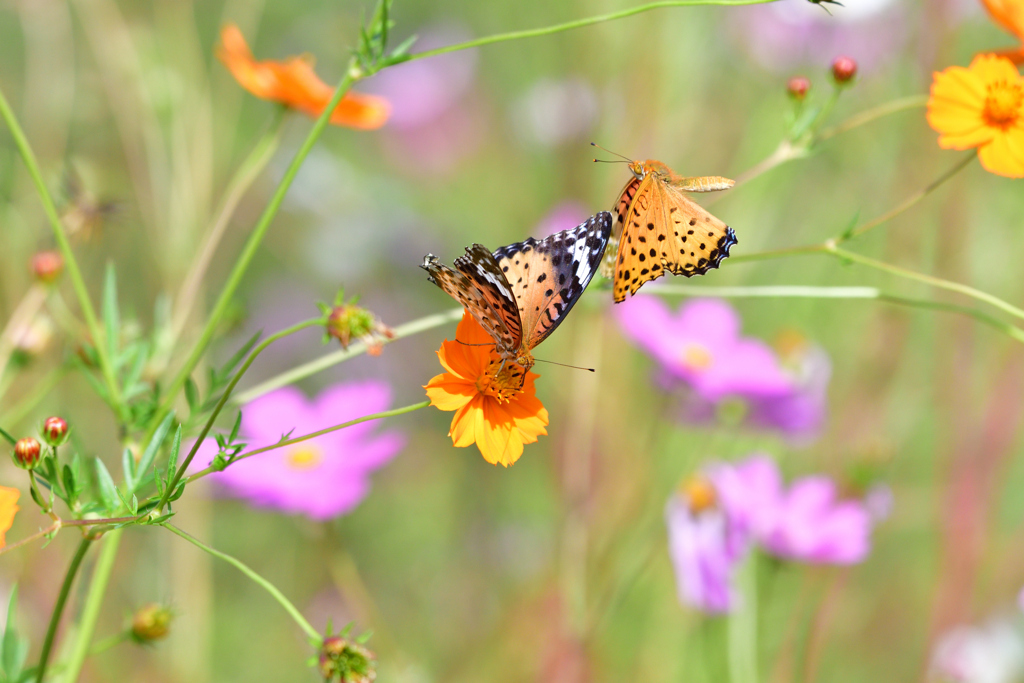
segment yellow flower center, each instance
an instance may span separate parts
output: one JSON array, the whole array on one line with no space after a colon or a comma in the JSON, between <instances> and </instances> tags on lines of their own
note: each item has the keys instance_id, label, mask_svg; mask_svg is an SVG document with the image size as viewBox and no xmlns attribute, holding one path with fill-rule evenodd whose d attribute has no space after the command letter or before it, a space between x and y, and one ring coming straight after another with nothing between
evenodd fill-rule
<instances>
[{"instance_id":1,"label":"yellow flower center","mask_svg":"<svg viewBox=\"0 0 1024 683\"><path fill-rule=\"evenodd\" d=\"M699 475L695 475L682 482L680 489L682 495L687 502L691 513L696 514L715 508L717 504L717 495L714 487L708 479Z\"/></svg>"},{"instance_id":2,"label":"yellow flower center","mask_svg":"<svg viewBox=\"0 0 1024 683\"><path fill-rule=\"evenodd\" d=\"M696 343L690 343L683 347L681 355L683 365L690 370L701 371L708 369L713 363L713 357L709 350L704 346Z\"/></svg>"},{"instance_id":3,"label":"yellow flower center","mask_svg":"<svg viewBox=\"0 0 1024 683\"><path fill-rule=\"evenodd\" d=\"M299 470L308 470L316 467L322 462L323 458L322 451L314 446L305 444L288 450L286 457L287 464L294 469Z\"/></svg>"},{"instance_id":4,"label":"yellow flower center","mask_svg":"<svg viewBox=\"0 0 1024 683\"><path fill-rule=\"evenodd\" d=\"M982 114L986 123L991 126L1005 128L1015 123L1022 115L1024 108L1024 90L1020 83L1010 83L1006 79L987 84L987 93Z\"/></svg>"},{"instance_id":5,"label":"yellow flower center","mask_svg":"<svg viewBox=\"0 0 1024 683\"><path fill-rule=\"evenodd\" d=\"M496 356L489 364L487 370L476 379L476 387L478 392L493 397L500 403L507 403L522 392L525 380L526 370L520 365L512 361L504 360Z\"/></svg>"}]
</instances>

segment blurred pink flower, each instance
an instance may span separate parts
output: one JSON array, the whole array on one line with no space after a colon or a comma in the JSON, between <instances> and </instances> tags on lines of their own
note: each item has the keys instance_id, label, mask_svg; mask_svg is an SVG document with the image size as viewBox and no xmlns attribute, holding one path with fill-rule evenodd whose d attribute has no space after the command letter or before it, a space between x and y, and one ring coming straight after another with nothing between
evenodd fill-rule
<instances>
[{"instance_id":1,"label":"blurred pink flower","mask_svg":"<svg viewBox=\"0 0 1024 683\"><path fill-rule=\"evenodd\" d=\"M761 340L741 338L739 317L727 303L712 299L695 299L684 303L675 314L656 296L637 296L615 307L619 323L625 334L656 359L667 373L688 383L701 398L714 402L729 396L752 398L778 397L792 393L793 381L784 373L772 349Z\"/></svg>"},{"instance_id":2,"label":"blurred pink flower","mask_svg":"<svg viewBox=\"0 0 1024 683\"><path fill-rule=\"evenodd\" d=\"M835 483L823 476L811 476L797 479L786 489L775 462L767 455L756 454L741 463L715 463L671 497L666 508L670 555L675 570L680 601L709 613L729 612L740 598L733 586L735 570L754 546L777 558L815 564L853 564L863 561L869 553L872 519L862 501L838 501Z\"/></svg>"},{"instance_id":3,"label":"blurred pink flower","mask_svg":"<svg viewBox=\"0 0 1024 683\"><path fill-rule=\"evenodd\" d=\"M562 231L573 228L582 223L589 217L590 213L581 202L573 200L565 200L553 207L539 222L531 234L534 238L541 239Z\"/></svg>"},{"instance_id":4,"label":"blurred pink flower","mask_svg":"<svg viewBox=\"0 0 1024 683\"><path fill-rule=\"evenodd\" d=\"M242 498L259 507L267 507L294 514L300 513L316 520L327 520L344 514L355 508L370 491L369 475L392 459L404 445L404 436L394 432L373 433L376 427L372 421L355 425L302 442L256 455L234 463L211 477L231 495ZM244 406L240 439L251 449L274 444L290 433L294 437L387 409L390 402L390 390L383 382L365 381L337 385L326 390L313 400L308 400L294 387L285 387L261 397ZM204 468L218 452L214 439L206 439L194 461Z\"/></svg>"}]
</instances>

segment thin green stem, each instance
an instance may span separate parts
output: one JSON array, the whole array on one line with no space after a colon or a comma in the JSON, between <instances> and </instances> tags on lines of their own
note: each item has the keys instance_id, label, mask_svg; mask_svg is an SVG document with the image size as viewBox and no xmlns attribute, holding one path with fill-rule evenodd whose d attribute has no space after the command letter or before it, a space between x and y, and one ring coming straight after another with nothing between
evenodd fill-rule
<instances>
[{"instance_id":1,"label":"thin green stem","mask_svg":"<svg viewBox=\"0 0 1024 683\"><path fill-rule=\"evenodd\" d=\"M543 36L627 17L662 8L708 5L723 6L737 6L763 4L776 0L664 0L664 1L649 3L624 10L571 21L546 27L502 33L475 39L466 42L442 47L410 55L410 60L421 59L447 53L506 41Z\"/></svg>"},{"instance_id":2,"label":"thin green stem","mask_svg":"<svg viewBox=\"0 0 1024 683\"><path fill-rule=\"evenodd\" d=\"M62 225L53 200L45 183L33 151L4 94L0 89L0 115L5 120L25 165L39 194L43 208L52 229L56 241L64 259L67 272L75 291L99 359L100 368L109 392L111 404L120 411L121 400L111 360L107 354L106 347L102 342L104 337L78 264Z\"/></svg>"},{"instance_id":3,"label":"thin green stem","mask_svg":"<svg viewBox=\"0 0 1024 683\"><path fill-rule=\"evenodd\" d=\"M294 383L334 365L341 363L366 352L368 347L362 342L352 343L349 348L327 354L317 359L287 371L237 395L235 401L236 405L243 405L271 391ZM464 313L462 307L437 314L430 315L393 328L393 337L388 342L417 334L460 319Z\"/></svg>"},{"instance_id":4,"label":"thin green stem","mask_svg":"<svg viewBox=\"0 0 1024 683\"><path fill-rule=\"evenodd\" d=\"M83 559L92 542L90 538L83 538L80 543L66 572L56 603L54 607L43 643L36 675L36 683L42 683L47 669L56 633L70 590Z\"/></svg>"},{"instance_id":5,"label":"thin green stem","mask_svg":"<svg viewBox=\"0 0 1024 683\"><path fill-rule=\"evenodd\" d=\"M75 641L68 662L63 679L67 683L75 683L89 651L93 636L123 532L123 529L116 529L104 534L101 550L94 569L80 619Z\"/></svg>"},{"instance_id":6,"label":"thin green stem","mask_svg":"<svg viewBox=\"0 0 1024 683\"><path fill-rule=\"evenodd\" d=\"M252 232L208 318L200 337L184 364L169 385L164 400L150 422L152 430L161 422L170 409L178 394L206 351L236 291L249 267L301 166L325 128L336 106L358 78L356 63L352 58L331 99L309 133L285 172L272 197Z\"/></svg>"},{"instance_id":7,"label":"thin green stem","mask_svg":"<svg viewBox=\"0 0 1024 683\"><path fill-rule=\"evenodd\" d=\"M816 142L822 142L843 133L892 114L925 106L928 98L924 95L914 95L889 102L869 109L854 115L835 126L822 130L816 137Z\"/></svg>"},{"instance_id":8,"label":"thin green stem","mask_svg":"<svg viewBox=\"0 0 1024 683\"><path fill-rule=\"evenodd\" d=\"M826 251L825 245L821 244L815 244L811 245L807 245L747 254L742 254L730 257L726 262L728 265L780 258L791 256L809 255L819 253Z\"/></svg>"},{"instance_id":9,"label":"thin green stem","mask_svg":"<svg viewBox=\"0 0 1024 683\"><path fill-rule=\"evenodd\" d=\"M894 274L904 278L914 280L928 284L932 286L961 294L989 304L1017 318L1024 319L1024 310L1017 307L995 296L966 285L906 269L838 248L833 245L826 245L825 251L839 258Z\"/></svg>"},{"instance_id":10,"label":"thin green stem","mask_svg":"<svg viewBox=\"0 0 1024 683\"><path fill-rule=\"evenodd\" d=\"M160 511L167 503L182 477L188 468L238 382L261 352L274 342L282 338L315 325L323 325L326 321L322 318L317 318L304 321L272 335L259 344L252 350L243 364L236 372L227 386L188 454L177 470L155 509Z\"/></svg>"},{"instance_id":11,"label":"thin green stem","mask_svg":"<svg viewBox=\"0 0 1024 683\"><path fill-rule=\"evenodd\" d=\"M901 297L880 293L878 300L897 305L945 311L968 316L1003 333L1024 344L1024 330L996 318L981 311L968 307L949 303Z\"/></svg>"},{"instance_id":12,"label":"thin green stem","mask_svg":"<svg viewBox=\"0 0 1024 683\"><path fill-rule=\"evenodd\" d=\"M273 157L279 146L285 120L284 111L281 107L274 122L238 168L228 184L216 219L206 237L201 251L192 264L182 284L174 303L175 308L171 328L171 340L168 346L172 347L180 335L191 312L199 292L199 288L218 245L241 199Z\"/></svg>"},{"instance_id":13,"label":"thin green stem","mask_svg":"<svg viewBox=\"0 0 1024 683\"><path fill-rule=\"evenodd\" d=\"M240 460L268 451L298 443L357 424L373 420L400 415L415 411L430 406L430 400L399 408L368 415L305 435L280 441L272 445L255 449L239 455L231 461L231 464ZM217 471L214 467L209 467L188 477L185 483L190 483Z\"/></svg>"},{"instance_id":14,"label":"thin green stem","mask_svg":"<svg viewBox=\"0 0 1024 683\"><path fill-rule=\"evenodd\" d=\"M889 211L862 225L843 236L836 238L837 243L855 238L884 223L915 205L939 187L958 173L977 158L977 154L971 152L931 183L911 195L898 205Z\"/></svg>"},{"instance_id":15,"label":"thin green stem","mask_svg":"<svg viewBox=\"0 0 1024 683\"><path fill-rule=\"evenodd\" d=\"M92 645L88 653L90 657L97 655L110 649L128 640L131 636L130 631L126 630L107 637Z\"/></svg>"},{"instance_id":16,"label":"thin green stem","mask_svg":"<svg viewBox=\"0 0 1024 683\"><path fill-rule=\"evenodd\" d=\"M203 543L186 532L170 524L162 524L165 528L213 556L225 561L234 566L269 593L277 600L304 632L312 639L318 642L322 641L322 635L310 624L296 607L271 583L262 577L238 559L217 550Z\"/></svg>"},{"instance_id":17,"label":"thin green stem","mask_svg":"<svg viewBox=\"0 0 1024 683\"><path fill-rule=\"evenodd\" d=\"M758 683L757 644L757 584L756 580L757 556L753 553L739 568L737 580L740 587L740 602L728 616L728 655L730 679L731 683Z\"/></svg>"}]
</instances>

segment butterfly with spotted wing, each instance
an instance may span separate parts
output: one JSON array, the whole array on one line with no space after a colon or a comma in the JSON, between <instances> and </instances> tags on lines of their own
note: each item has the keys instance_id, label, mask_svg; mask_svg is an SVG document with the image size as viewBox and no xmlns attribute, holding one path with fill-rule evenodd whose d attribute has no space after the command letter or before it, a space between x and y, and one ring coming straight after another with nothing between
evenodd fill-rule
<instances>
[{"instance_id":1,"label":"butterfly with spotted wing","mask_svg":"<svg viewBox=\"0 0 1024 683\"><path fill-rule=\"evenodd\" d=\"M531 351L555 330L582 294L598 268L611 233L612 218L609 212L600 212L575 228L559 232L540 240L532 238L491 251L478 243L466 249L466 254L454 260L454 270L441 264L436 257L428 253L421 266L430 274L428 279L462 304L494 341L496 350L503 360L515 363L522 371L514 369L514 379L521 385L534 362Z\"/></svg>"},{"instance_id":2,"label":"butterfly with spotted wing","mask_svg":"<svg viewBox=\"0 0 1024 683\"><path fill-rule=\"evenodd\" d=\"M614 301L620 304L626 297L626 291L634 295L644 283L662 276L667 272L688 277L699 275L719 266L737 240L734 230L687 197L683 192L710 192L732 188L734 181L719 176L697 177L681 177L663 163L655 160L629 161L629 168L633 175L621 192L615 208L617 239L613 238L601 268L603 276L614 279L613 291Z\"/></svg>"}]
</instances>

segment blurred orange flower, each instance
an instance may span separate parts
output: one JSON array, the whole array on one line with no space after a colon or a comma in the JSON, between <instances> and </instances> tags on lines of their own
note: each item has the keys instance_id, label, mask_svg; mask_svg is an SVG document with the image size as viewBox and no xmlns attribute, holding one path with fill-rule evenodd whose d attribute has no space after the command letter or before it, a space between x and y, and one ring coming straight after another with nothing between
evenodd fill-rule
<instances>
[{"instance_id":1,"label":"blurred orange flower","mask_svg":"<svg viewBox=\"0 0 1024 683\"><path fill-rule=\"evenodd\" d=\"M286 62L266 61L256 62L239 28L231 23L223 27L221 34L222 43L217 52L218 57L242 86L257 97L277 102L301 111L314 118L319 117L329 103L335 90L321 81L312 68L312 59L308 56L289 58ZM340 101L330 117L331 124L367 130L379 128L384 125L390 114L390 103L382 98L349 91Z\"/></svg>"},{"instance_id":2,"label":"blurred orange flower","mask_svg":"<svg viewBox=\"0 0 1024 683\"><path fill-rule=\"evenodd\" d=\"M538 376L527 371L525 382L521 381L522 368L516 364L502 359L494 349L493 341L471 315L465 313L456 330L456 341L444 341L437 354L446 372L432 378L424 388L432 405L444 411L456 411L449 433L456 447L466 447L476 443L484 459L493 464L512 465L522 455L525 444L536 442L538 435L547 435L548 413L535 394L534 380Z\"/></svg>"},{"instance_id":3,"label":"blurred orange flower","mask_svg":"<svg viewBox=\"0 0 1024 683\"><path fill-rule=\"evenodd\" d=\"M1024 80L1009 59L993 55L978 55L967 68L955 66L934 74L928 105L927 118L929 125L940 134L938 142L941 148L963 150L977 147L982 166L992 173L1013 178L1024 178Z\"/></svg>"},{"instance_id":4,"label":"blurred orange flower","mask_svg":"<svg viewBox=\"0 0 1024 683\"><path fill-rule=\"evenodd\" d=\"M1024 0L981 0L994 22L1016 37L1022 42L1022 46L1015 49L1002 51L997 53L1010 59L1017 64L1024 63Z\"/></svg>"},{"instance_id":5,"label":"blurred orange flower","mask_svg":"<svg viewBox=\"0 0 1024 683\"><path fill-rule=\"evenodd\" d=\"M15 488L0 486L0 548L6 545L5 534L11 527L19 507L16 503L20 495L20 491Z\"/></svg>"}]
</instances>

